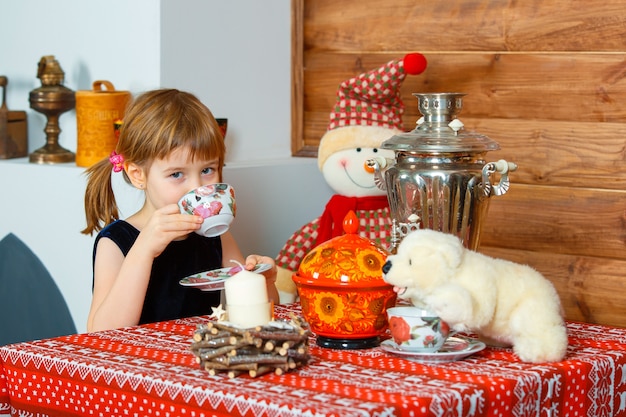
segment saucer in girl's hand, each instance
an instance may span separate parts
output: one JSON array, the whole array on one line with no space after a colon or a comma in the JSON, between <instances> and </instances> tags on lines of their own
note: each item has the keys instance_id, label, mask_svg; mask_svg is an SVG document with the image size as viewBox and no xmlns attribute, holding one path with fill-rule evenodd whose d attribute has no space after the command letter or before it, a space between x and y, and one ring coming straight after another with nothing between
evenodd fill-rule
<instances>
[{"instance_id":1,"label":"saucer in girl's hand","mask_svg":"<svg viewBox=\"0 0 626 417\"><path fill-rule=\"evenodd\" d=\"M223 289L225 280L239 272L244 268L238 265L237 266L217 269L194 274L184 278L179 281L180 285L185 286L194 287L203 291L214 291ZM272 268L270 264L258 264L249 272L257 273L261 273Z\"/></svg>"}]
</instances>

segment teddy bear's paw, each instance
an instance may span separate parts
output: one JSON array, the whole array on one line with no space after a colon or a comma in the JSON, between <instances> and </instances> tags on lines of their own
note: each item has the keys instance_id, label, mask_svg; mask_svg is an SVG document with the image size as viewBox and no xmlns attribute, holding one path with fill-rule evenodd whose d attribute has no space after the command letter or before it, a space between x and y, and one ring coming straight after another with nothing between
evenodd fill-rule
<instances>
[{"instance_id":1,"label":"teddy bear's paw","mask_svg":"<svg viewBox=\"0 0 626 417\"><path fill-rule=\"evenodd\" d=\"M494 347L505 348L511 348L513 345L510 341L505 338L501 337L500 338L487 336L482 334L479 335L479 340L485 343L486 345Z\"/></svg>"},{"instance_id":2,"label":"teddy bear's paw","mask_svg":"<svg viewBox=\"0 0 626 417\"><path fill-rule=\"evenodd\" d=\"M404 290L401 295L398 292L398 297L405 300L409 300L413 305L424 308L427 308L426 304L424 301L423 294L419 291L415 291L409 288L405 288L405 292Z\"/></svg>"},{"instance_id":3,"label":"teddy bear's paw","mask_svg":"<svg viewBox=\"0 0 626 417\"><path fill-rule=\"evenodd\" d=\"M449 286L439 288L427 297L425 301L435 313L452 326L459 325L469 327L473 325L472 314L472 300L468 293Z\"/></svg>"},{"instance_id":4,"label":"teddy bear's paw","mask_svg":"<svg viewBox=\"0 0 626 417\"><path fill-rule=\"evenodd\" d=\"M561 360L566 356L568 342L566 332L564 328L554 328L551 332L545 333L538 333L534 335L527 335L523 338L519 338L514 341L514 351L522 361L534 363L551 362L556 362Z\"/></svg>"},{"instance_id":5,"label":"teddy bear's paw","mask_svg":"<svg viewBox=\"0 0 626 417\"><path fill-rule=\"evenodd\" d=\"M426 310L431 310L424 302L421 298L412 298L410 299L409 300L411 305L412 305L418 308Z\"/></svg>"},{"instance_id":6,"label":"teddy bear's paw","mask_svg":"<svg viewBox=\"0 0 626 417\"><path fill-rule=\"evenodd\" d=\"M445 322L449 324L450 328L456 332L471 332L473 331L470 327L463 323L459 323L451 324L447 322Z\"/></svg>"}]
</instances>

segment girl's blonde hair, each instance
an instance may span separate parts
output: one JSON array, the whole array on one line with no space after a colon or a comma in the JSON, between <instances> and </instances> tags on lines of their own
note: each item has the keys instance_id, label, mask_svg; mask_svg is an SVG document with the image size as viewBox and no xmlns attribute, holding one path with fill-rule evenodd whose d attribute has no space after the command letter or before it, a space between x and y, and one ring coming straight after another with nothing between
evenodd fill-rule
<instances>
[{"instance_id":1,"label":"girl's blonde hair","mask_svg":"<svg viewBox=\"0 0 626 417\"><path fill-rule=\"evenodd\" d=\"M127 107L115 152L123 157L125 164L134 163L147 170L155 159L164 159L173 151L179 148L185 148L192 159L199 158L207 160L217 159L219 178L221 182L225 153L225 146L222 134L216 121L209 109L194 95L174 89L161 89L143 93L135 98ZM119 218L119 212L112 186L111 177L113 167L108 156L87 169L86 174L88 178L84 200L87 226L81 233L91 235ZM121 171L125 181L130 184L130 180L125 171Z\"/></svg>"}]
</instances>

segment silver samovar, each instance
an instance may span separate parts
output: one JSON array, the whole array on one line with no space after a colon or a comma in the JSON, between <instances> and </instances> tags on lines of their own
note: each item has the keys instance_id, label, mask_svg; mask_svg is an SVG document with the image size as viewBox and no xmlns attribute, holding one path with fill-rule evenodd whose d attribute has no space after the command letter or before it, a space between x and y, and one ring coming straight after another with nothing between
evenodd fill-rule
<instances>
[{"instance_id":1,"label":"silver samovar","mask_svg":"<svg viewBox=\"0 0 626 417\"><path fill-rule=\"evenodd\" d=\"M378 187L387 191L392 220L391 253L395 253L398 245L406 234L418 228L427 228L453 234L461 239L465 247L475 250L479 244L481 225L487 213L489 200L492 195L504 195L509 189L508 173L517 169L516 164L503 160L485 163L485 156L488 151L499 149L499 145L488 137L474 132L464 132L463 123L455 116L461 111L464 93L416 93L419 109L423 116L417 123L417 127L412 131L395 135L381 144L381 148L395 151L395 159L373 158L367 162L375 170L375 181ZM500 182L494 183L492 177L497 173Z\"/></svg>"}]
</instances>

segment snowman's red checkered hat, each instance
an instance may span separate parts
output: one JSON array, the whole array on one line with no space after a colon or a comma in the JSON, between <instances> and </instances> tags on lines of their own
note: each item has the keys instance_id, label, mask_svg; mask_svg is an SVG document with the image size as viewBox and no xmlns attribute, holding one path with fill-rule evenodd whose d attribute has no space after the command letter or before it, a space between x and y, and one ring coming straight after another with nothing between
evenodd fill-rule
<instances>
[{"instance_id":1,"label":"snowman's red checkered hat","mask_svg":"<svg viewBox=\"0 0 626 417\"><path fill-rule=\"evenodd\" d=\"M362 74L341 83L337 95L337 102L330 116L330 123L318 146L318 166L321 170L329 155L339 151L359 147L379 147L383 141L396 134L404 131L402 124L402 115L404 111L404 106L400 96L400 87L407 74L420 74L425 70L427 63L425 57L418 53L410 53L400 60L393 60L378 69Z\"/></svg>"},{"instance_id":2,"label":"snowman's red checkered hat","mask_svg":"<svg viewBox=\"0 0 626 417\"><path fill-rule=\"evenodd\" d=\"M340 84L337 94L337 100L334 108L330 115L328 130L346 126L378 126L398 129L402 130L402 115L404 111L404 106L400 94L400 88L407 74L418 75L426 69L427 62L424 56L418 53L409 53L402 59L390 61L379 68L349 79Z\"/></svg>"}]
</instances>

